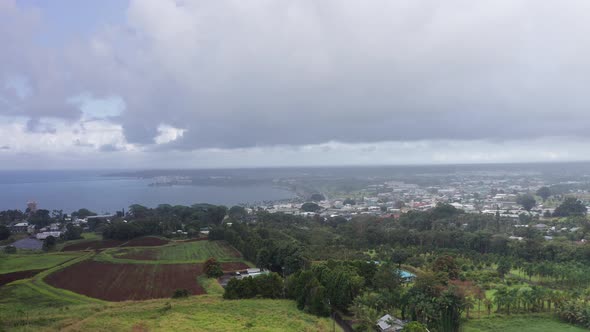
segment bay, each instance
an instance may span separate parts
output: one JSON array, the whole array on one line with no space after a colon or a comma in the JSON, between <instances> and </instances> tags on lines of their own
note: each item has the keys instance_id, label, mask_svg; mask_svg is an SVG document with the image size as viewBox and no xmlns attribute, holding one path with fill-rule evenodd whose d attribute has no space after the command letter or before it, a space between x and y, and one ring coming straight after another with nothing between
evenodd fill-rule
<instances>
[{"instance_id":1,"label":"bay","mask_svg":"<svg viewBox=\"0 0 590 332\"><path fill-rule=\"evenodd\" d=\"M13 209L25 210L28 201L36 201L38 208L51 210L60 209L67 213L83 208L87 208L98 213L113 213L118 210L126 209L132 204L141 204L152 208L159 204L190 205L197 203L205 203L225 205L229 206L241 203L251 203L269 200L276 200L292 198L294 194L289 191L268 185L220 186L198 185L148 186L154 180L140 178L108 176L103 176L109 171L0 171L0 210Z\"/></svg>"}]
</instances>

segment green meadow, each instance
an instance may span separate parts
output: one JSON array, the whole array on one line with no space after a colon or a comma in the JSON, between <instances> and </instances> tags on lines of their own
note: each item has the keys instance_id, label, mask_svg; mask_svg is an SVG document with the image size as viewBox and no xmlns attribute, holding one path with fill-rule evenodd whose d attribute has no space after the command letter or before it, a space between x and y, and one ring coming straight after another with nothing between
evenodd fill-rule
<instances>
[{"instance_id":1,"label":"green meadow","mask_svg":"<svg viewBox=\"0 0 590 332\"><path fill-rule=\"evenodd\" d=\"M51 253L43 254L37 253L15 254L0 254L0 274L28 270L47 269L65 262L80 256L81 254L77 252L69 252L67 253Z\"/></svg>"},{"instance_id":2,"label":"green meadow","mask_svg":"<svg viewBox=\"0 0 590 332\"><path fill-rule=\"evenodd\" d=\"M554 319L548 316L497 316L492 318L473 319L466 322L463 326L463 332L470 332L541 332L552 331L567 332L577 332L588 331L585 329L561 322Z\"/></svg>"},{"instance_id":3,"label":"green meadow","mask_svg":"<svg viewBox=\"0 0 590 332\"><path fill-rule=\"evenodd\" d=\"M155 247L123 248L114 248L106 250L95 257L96 260L108 262L121 263L160 264L187 263L203 262L212 256L221 262L240 262L244 261L236 250L223 241L195 241L193 242L174 242L167 245ZM137 256L143 256L147 259L136 259Z\"/></svg>"},{"instance_id":4,"label":"green meadow","mask_svg":"<svg viewBox=\"0 0 590 332\"><path fill-rule=\"evenodd\" d=\"M330 320L309 315L297 309L294 301L257 299L233 301L221 299L222 288L212 280L204 280L204 287L211 294L191 297L184 299L164 299L144 301L134 301L115 303L99 301L81 296L72 297L68 292L45 285L36 287L31 279L13 283L0 288L0 330L21 331L150 331L233 331L240 330L267 331L332 331L332 324Z\"/></svg>"}]
</instances>

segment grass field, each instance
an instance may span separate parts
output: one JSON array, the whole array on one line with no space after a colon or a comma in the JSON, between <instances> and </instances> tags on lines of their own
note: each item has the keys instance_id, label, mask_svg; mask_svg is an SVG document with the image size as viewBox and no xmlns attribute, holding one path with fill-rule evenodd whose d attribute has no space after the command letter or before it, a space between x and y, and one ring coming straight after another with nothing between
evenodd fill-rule
<instances>
[{"instance_id":1,"label":"grass field","mask_svg":"<svg viewBox=\"0 0 590 332\"><path fill-rule=\"evenodd\" d=\"M158 259L163 260L181 260L204 261L210 257L214 257L220 261L232 261L236 258L240 258L241 256L238 252L225 243L220 241L197 241L195 242L190 242L169 246L162 247L158 255Z\"/></svg>"},{"instance_id":2,"label":"grass field","mask_svg":"<svg viewBox=\"0 0 590 332\"><path fill-rule=\"evenodd\" d=\"M67 242L61 242L57 244L56 249L57 251L61 251L63 247L69 245L82 242L89 241L101 240L102 239L102 235L96 233L90 232L85 232L81 234L82 238L82 239L66 241Z\"/></svg>"},{"instance_id":3,"label":"grass field","mask_svg":"<svg viewBox=\"0 0 590 332\"><path fill-rule=\"evenodd\" d=\"M224 242L220 241L196 241L192 242L176 242L164 246L144 248L116 248L107 250L96 256L95 260L118 263L155 264L190 263L203 262L210 257L214 257L221 262L238 262L243 260L238 252Z\"/></svg>"},{"instance_id":4,"label":"grass field","mask_svg":"<svg viewBox=\"0 0 590 332\"><path fill-rule=\"evenodd\" d=\"M332 320L309 315L297 309L294 301L284 300L252 299L231 301L222 299L223 289L215 280L200 276L194 278L207 294L180 299L167 298L143 301L108 302L92 298L60 288L51 287L46 281L68 268L85 263L93 262L94 252L76 253L67 253L1 256L0 261L5 272L21 269L48 268L30 279L19 280L0 287L0 331L205 331L232 331L241 330L264 331L332 331ZM244 261L236 251L222 242L197 241L197 242L176 243L156 248L131 248L123 250L158 249L157 254L169 263L179 260L203 261L212 255L222 261ZM146 264L151 261L137 260L138 263ZM119 259L106 255L108 259L119 261ZM106 250L115 252L121 248ZM337 324L336 330L341 331Z\"/></svg>"},{"instance_id":5,"label":"grass field","mask_svg":"<svg viewBox=\"0 0 590 332\"><path fill-rule=\"evenodd\" d=\"M47 269L72 259L80 256L80 253L71 252L69 253L52 253L44 254L34 253L28 254L0 254L0 274L26 270Z\"/></svg>"},{"instance_id":6,"label":"grass field","mask_svg":"<svg viewBox=\"0 0 590 332\"><path fill-rule=\"evenodd\" d=\"M88 300L72 299L66 290L54 289L57 294L46 293L44 288L35 287L30 280L10 284L0 288L0 330L23 331L55 331L59 330L74 331L231 331L249 329L255 331L331 331L332 325L329 319L321 318L306 314L297 309L294 301L257 299L233 301L221 299L219 285L205 284L205 288L212 291L210 295L195 296L178 300L166 299L135 302L112 303Z\"/></svg>"},{"instance_id":7,"label":"grass field","mask_svg":"<svg viewBox=\"0 0 590 332\"><path fill-rule=\"evenodd\" d=\"M464 332L490 332L494 331L515 332L544 332L548 331L579 332L586 331L588 330L558 321L548 317L508 316L504 316L487 319L471 320L464 324L463 329Z\"/></svg>"}]
</instances>

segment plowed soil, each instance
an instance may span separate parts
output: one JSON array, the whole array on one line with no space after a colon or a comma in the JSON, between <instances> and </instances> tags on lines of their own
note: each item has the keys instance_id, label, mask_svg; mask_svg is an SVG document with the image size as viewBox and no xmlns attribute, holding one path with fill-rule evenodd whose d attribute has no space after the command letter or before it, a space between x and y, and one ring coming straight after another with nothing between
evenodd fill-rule
<instances>
[{"instance_id":1,"label":"plowed soil","mask_svg":"<svg viewBox=\"0 0 590 332\"><path fill-rule=\"evenodd\" d=\"M204 290L197 282L197 276L202 275L202 264L115 264L88 260L68 267L52 274L45 278L46 282L52 286L65 289L91 297L109 301L141 300L170 297L176 289L187 289L191 295L205 294Z\"/></svg>"},{"instance_id":2,"label":"plowed soil","mask_svg":"<svg viewBox=\"0 0 590 332\"><path fill-rule=\"evenodd\" d=\"M17 280L29 278L33 277L33 276L42 271L44 270L42 269L38 269L40 270L31 270L21 271L4 274L0 274L0 286Z\"/></svg>"},{"instance_id":3,"label":"plowed soil","mask_svg":"<svg viewBox=\"0 0 590 332\"><path fill-rule=\"evenodd\" d=\"M86 241L73 244L65 246L61 251L71 251L92 250L96 250L110 248L119 246L124 243L123 241L113 240L97 240L95 241Z\"/></svg>"}]
</instances>

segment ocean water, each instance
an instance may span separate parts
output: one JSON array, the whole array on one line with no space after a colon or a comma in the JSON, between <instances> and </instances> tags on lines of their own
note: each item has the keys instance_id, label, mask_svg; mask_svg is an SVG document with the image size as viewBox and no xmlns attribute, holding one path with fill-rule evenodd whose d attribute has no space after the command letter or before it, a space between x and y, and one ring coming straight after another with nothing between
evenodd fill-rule
<instances>
[{"instance_id":1,"label":"ocean water","mask_svg":"<svg viewBox=\"0 0 590 332\"><path fill-rule=\"evenodd\" d=\"M38 208L52 210L61 208L66 214L84 207L98 213L103 213L126 209L132 204L141 204L152 208L159 204L190 205L197 203L223 204L229 206L241 203L252 203L267 200L274 200L291 198L295 195L288 191L268 185L251 185L219 186L200 185L174 186L148 186L154 180L129 177L121 177L103 176L109 172L99 171L0 171L0 210L13 209L25 210L28 201L36 201Z\"/></svg>"}]
</instances>

